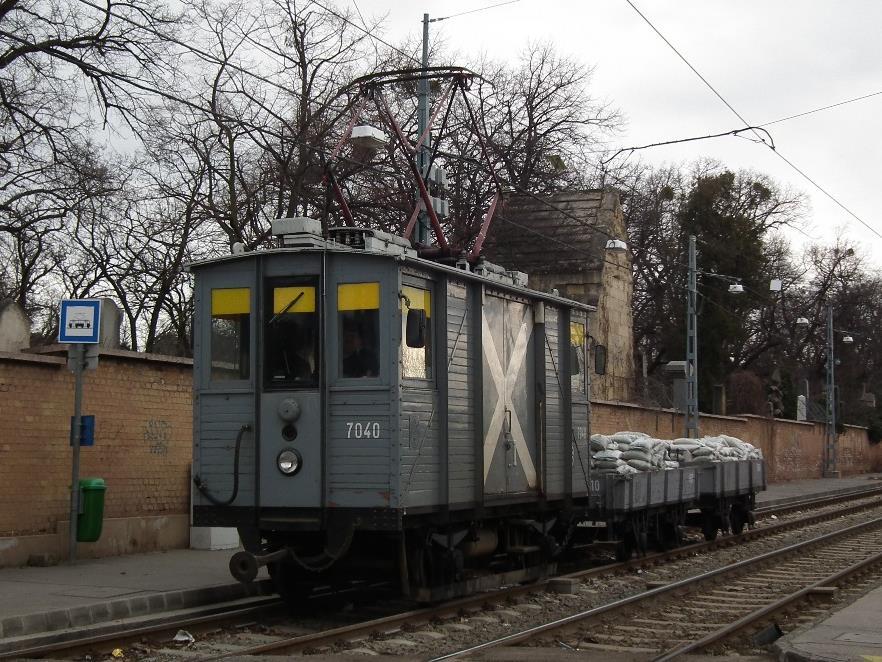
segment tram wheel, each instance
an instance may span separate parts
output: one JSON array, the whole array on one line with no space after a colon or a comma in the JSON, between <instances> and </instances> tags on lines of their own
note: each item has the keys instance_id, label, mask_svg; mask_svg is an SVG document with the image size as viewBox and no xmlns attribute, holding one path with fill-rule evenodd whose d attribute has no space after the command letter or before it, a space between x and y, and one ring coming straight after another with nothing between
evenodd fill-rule
<instances>
[{"instance_id":1,"label":"tram wheel","mask_svg":"<svg viewBox=\"0 0 882 662\"><path fill-rule=\"evenodd\" d=\"M302 569L292 561L281 561L268 564L268 570L276 591L286 604L293 606L302 606L304 601L312 593L313 585L305 580Z\"/></svg>"}]
</instances>

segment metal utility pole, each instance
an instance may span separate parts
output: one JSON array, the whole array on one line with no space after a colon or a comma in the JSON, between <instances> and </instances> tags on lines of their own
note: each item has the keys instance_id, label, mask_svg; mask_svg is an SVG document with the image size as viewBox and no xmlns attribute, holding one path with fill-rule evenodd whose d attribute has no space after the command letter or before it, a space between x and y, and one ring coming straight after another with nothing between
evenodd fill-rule
<instances>
[{"instance_id":1,"label":"metal utility pole","mask_svg":"<svg viewBox=\"0 0 882 662\"><path fill-rule=\"evenodd\" d=\"M79 483L82 407L83 375L86 356L86 349L84 344L77 344L70 347L69 354L74 375L75 385L74 410L72 438L71 500L69 522L69 562L75 562L77 553L77 523L79 511Z\"/></svg>"},{"instance_id":2,"label":"metal utility pole","mask_svg":"<svg viewBox=\"0 0 882 662\"><path fill-rule=\"evenodd\" d=\"M687 322L686 363L686 402L685 437L697 437L699 432L698 391L697 350L697 292L696 235L689 235L688 262Z\"/></svg>"},{"instance_id":3,"label":"metal utility pole","mask_svg":"<svg viewBox=\"0 0 882 662\"><path fill-rule=\"evenodd\" d=\"M428 126L430 109L429 100L429 93L430 89L428 76L429 52L429 14L425 13L423 17L422 66L422 77L419 82L418 109L417 113L418 119L418 135L422 135ZM425 182L428 178L431 149L431 134L428 134L416 156L418 169ZM424 210L419 213L416 231L416 242L424 244L428 244L429 228L428 214ZM419 197L419 191L415 194Z\"/></svg>"},{"instance_id":4,"label":"metal utility pole","mask_svg":"<svg viewBox=\"0 0 882 662\"><path fill-rule=\"evenodd\" d=\"M826 446L824 456L825 466L824 475L830 477L837 477L837 450L835 384L834 330L833 325L833 312L832 305L828 304L826 308L827 344L826 352L827 356L826 371L826 433L825 438Z\"/></svg>"}]
</instances>

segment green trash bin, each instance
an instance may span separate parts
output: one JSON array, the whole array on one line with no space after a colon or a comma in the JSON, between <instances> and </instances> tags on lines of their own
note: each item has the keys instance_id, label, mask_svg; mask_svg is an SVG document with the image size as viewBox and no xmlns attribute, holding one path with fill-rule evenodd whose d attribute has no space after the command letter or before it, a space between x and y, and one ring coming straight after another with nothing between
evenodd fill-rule
<instances>
[{"instance_id":1,"label":"green trash bin","mask_svg":"<svg viewBox=\"0 0 882 662\"><path fill-rule=\"evenodd\" d=\"M103 522L104 499L106 488L105 481L101 478L87 478L79 480L80 500L80 506L77 521L77 542L94 542L98 540L101 534Z\"/></svg>"}]
</instances>

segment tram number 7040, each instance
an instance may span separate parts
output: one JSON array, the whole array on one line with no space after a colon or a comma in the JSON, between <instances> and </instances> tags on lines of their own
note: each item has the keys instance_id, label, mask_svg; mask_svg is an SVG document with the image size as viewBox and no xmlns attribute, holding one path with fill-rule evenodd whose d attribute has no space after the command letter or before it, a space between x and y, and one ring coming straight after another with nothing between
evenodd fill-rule
<instances>
[{"instance_id":1,"label":"tram number 7040","mask_svg":"<svg viewBox=\"0 0 882 662\"><path fill-rule=\"evenodd\" d=\"M347 438L366 439L375 439L380 437L380 422L353 422L351 421L346 423L347 429Z\"/></svg>"}]
</instances>

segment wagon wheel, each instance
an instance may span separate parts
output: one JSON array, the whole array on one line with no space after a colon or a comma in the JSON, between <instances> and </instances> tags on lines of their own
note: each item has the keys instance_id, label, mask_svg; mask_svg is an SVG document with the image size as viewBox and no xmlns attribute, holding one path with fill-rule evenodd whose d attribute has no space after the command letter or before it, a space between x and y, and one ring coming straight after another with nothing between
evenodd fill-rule
<instances>
[{"instance_id":1,"label":"wagon wheel","mask_svg":"<svg viewBox=\"0 0 882 662\"><path fill-rule=\"evenodd\" d=\"M658 528L658 540L660 551L667 551L679 547L682 543L682 533L679 526L674 523L666 521L660 521Z\"/></svg>"},{"instance_id":2,"label":"wagon wheel","mask_svg":"<svg viewBox=\"0 0 882 662\"><path fill-rule=\"evenodd\" d=\"M637 551L640 556L646 556L648 549L648 536L647 531L644 529L639 531L635 533Z\"/></svg>"},{"instance_id":3,"label":"wagon wheel","mask_svg":"<svg viewBox=\"0 0 882 662\"><path fill-rule=\"evenodd\" d=\"M615 548L615 557L617 561L622 562L630 560L635 550L639 550L639 539L637 535L637 525L632 521L626 521L618 531L620 537L620 541Z\"/></svg>"},{"instance_id":4,"label":"wagon wheel","mask_svg":"<svg viewBox=\"0 0 882 662\"><path fill-rule=\"evenodd\" d=\"M617 561L622 562L630 560L633 554L634 548L633 540L631 534L626 534L620 542L615 546L615 557Z\"/></svg>"},{"instance_id":5,"label":"wagon wheel","mask_svg":"<svg viewBox=\"0 0 882 662\"><path fill-rule=\"evenodd\" d=\"M733 535L738 535L742 534L748 518L741 506L737 505L733 505L731 509L729 520L731 529Z\"/></svg>"},{"instance_id":6,"label":"wagon wheel","mask_svg":"<svg viewBox=\"0 0 882 662\"><path fill-rule=\"evenodd\" d=\"M717 516L710 512L703 513L702 526L702 531L706 541L712 541L716 539L719 529L719 524Z\"/></svg>"}]
</instances>

